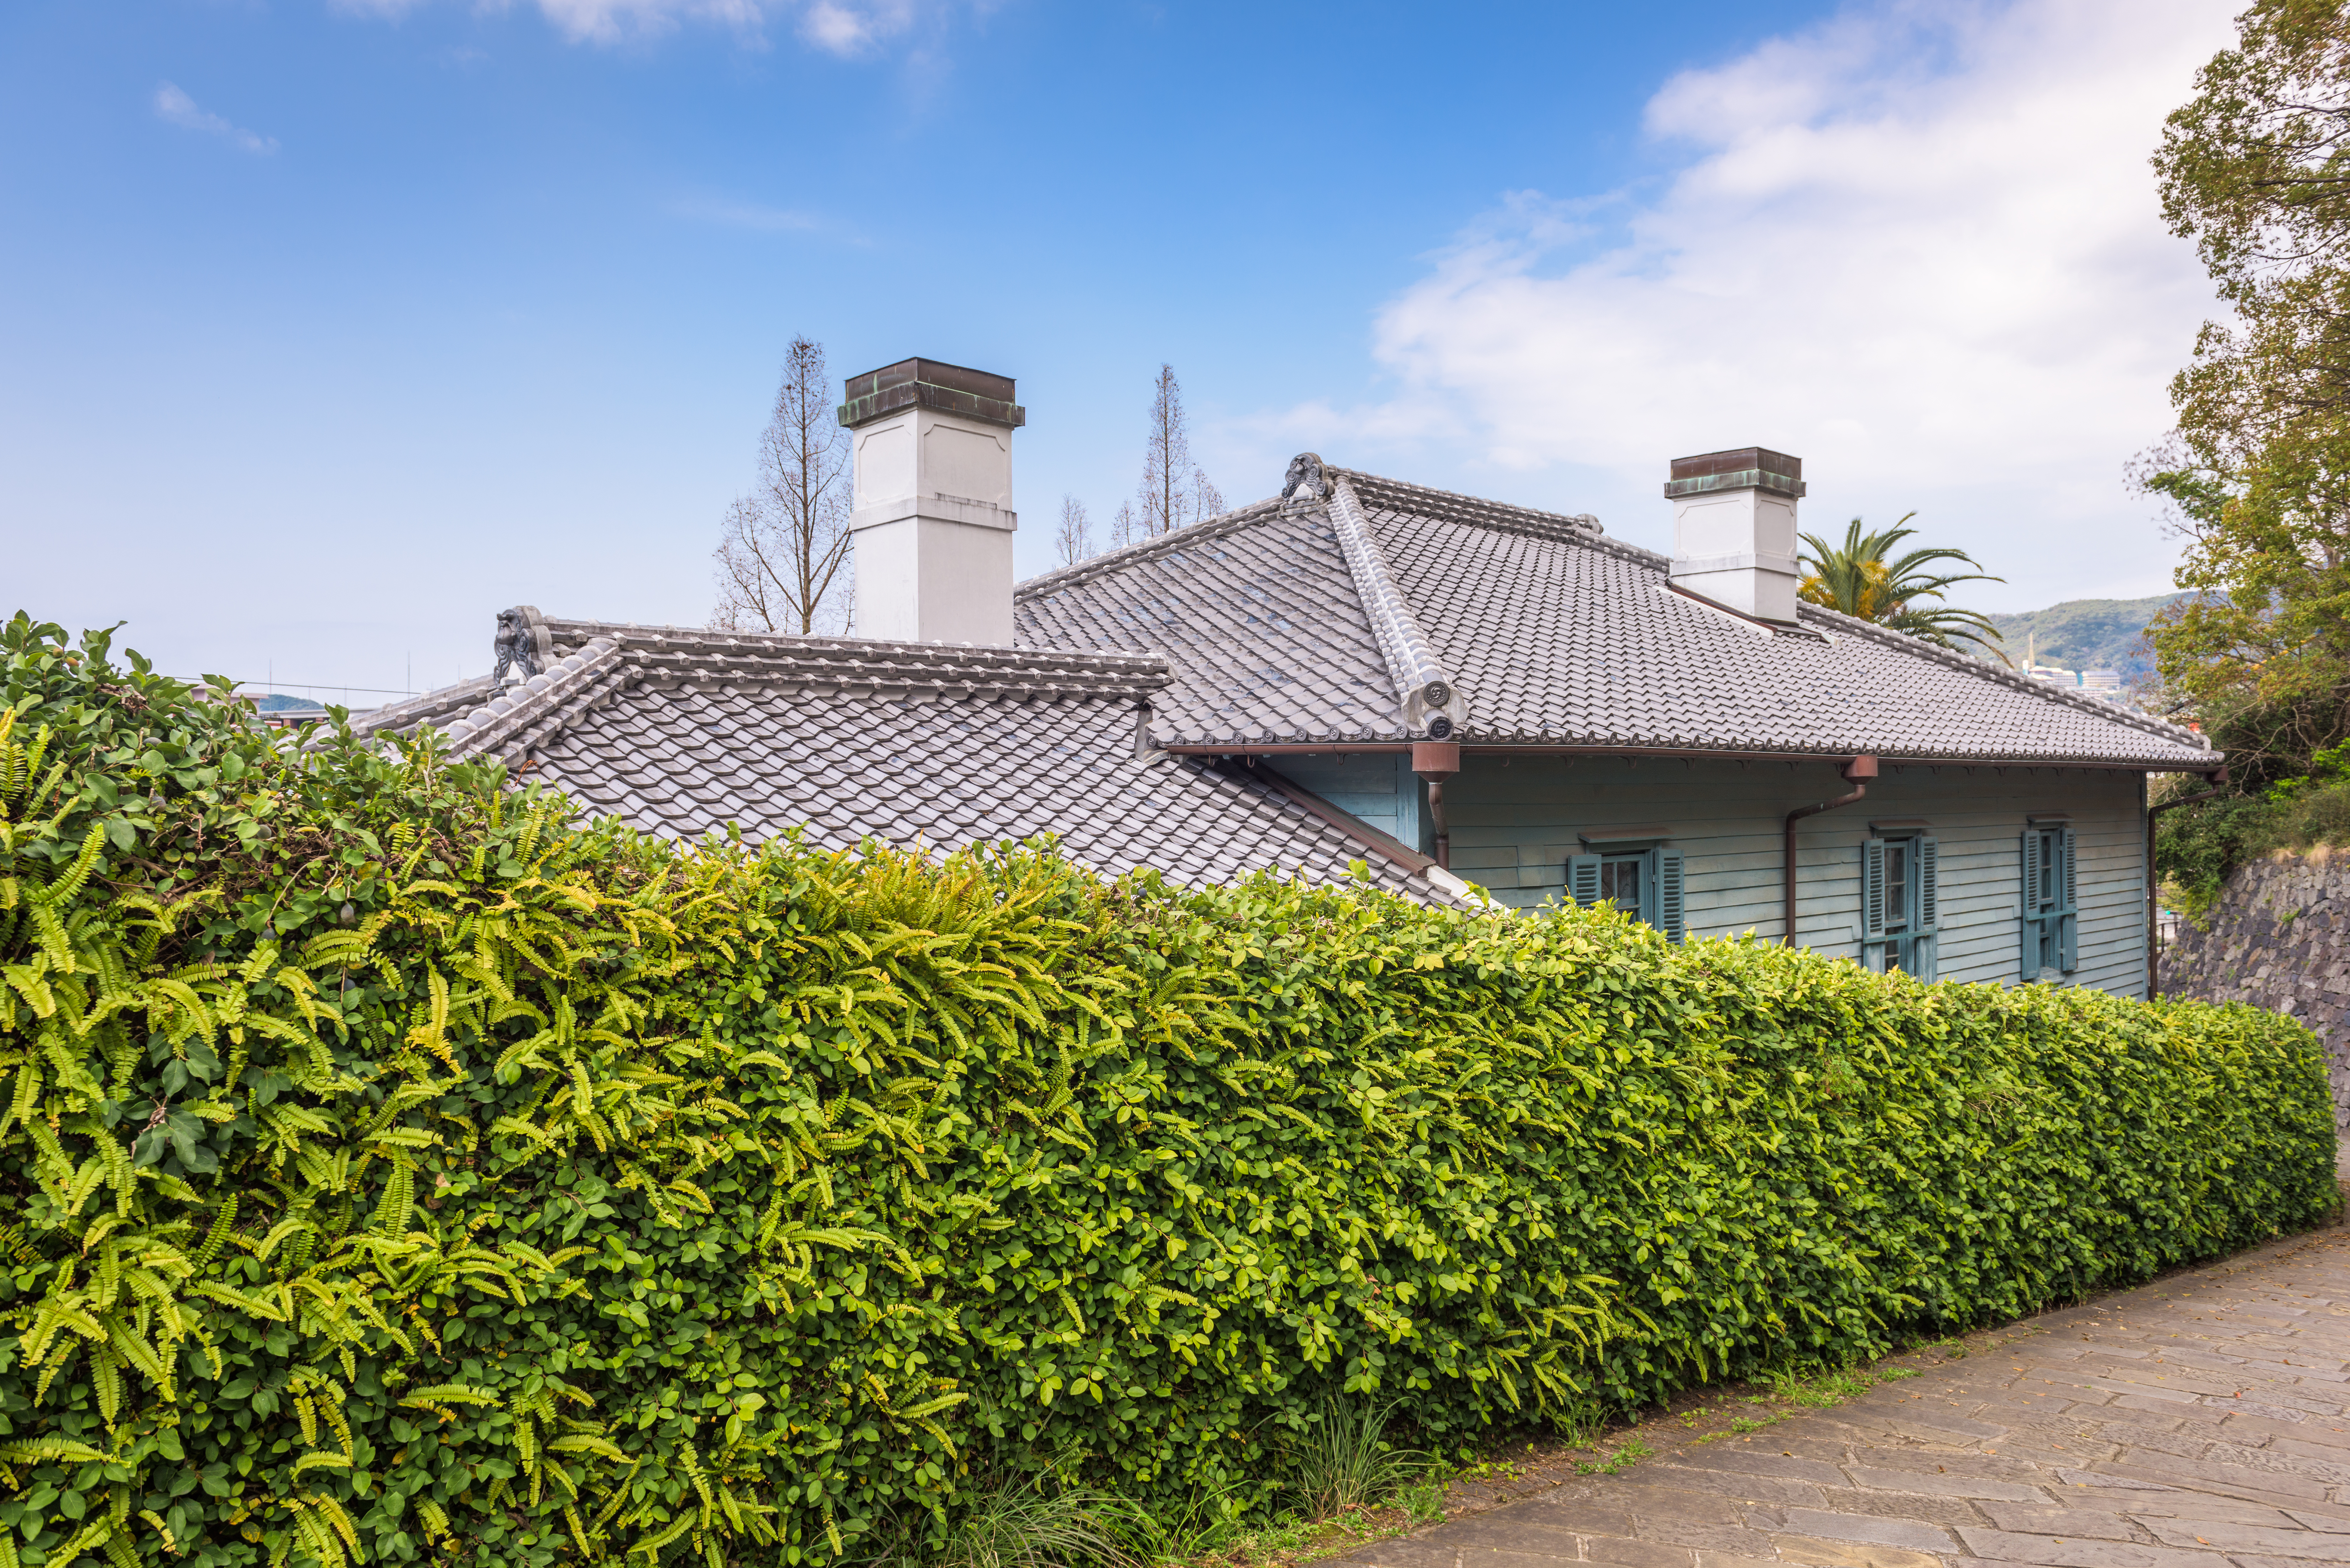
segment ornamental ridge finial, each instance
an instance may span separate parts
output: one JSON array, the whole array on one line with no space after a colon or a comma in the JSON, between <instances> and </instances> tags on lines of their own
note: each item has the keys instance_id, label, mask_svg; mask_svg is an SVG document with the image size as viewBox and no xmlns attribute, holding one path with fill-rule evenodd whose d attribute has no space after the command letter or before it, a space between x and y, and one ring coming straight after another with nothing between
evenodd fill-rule
<instances>
[{"instance_id":1,"label":"ornamental ridge finial","mask_svg":"<svg viewBox=\"0 0 2350 1568\"><path fill-rule=\"evenodd\" d=\"M492 682L502 691L544 672L539 646L540 618L534 606L516 606L499 612L494 644L496 659ZM520 671L512 680L507 680L509 670Z\"/></svg>"},{"instance_id":2,"label":"ornamental ridge finial","mask_svg":"<svg viewBox=\"0 0 2350 1568\"><path fill-rule=\"evenodd\" d=\"M1324 470L1323 462L1317 453L1303 452L1294 457L1287 465L1281 493L1284 511L1317 504L1330 498L1331 488Z\"/></svg>"}]
</instances>

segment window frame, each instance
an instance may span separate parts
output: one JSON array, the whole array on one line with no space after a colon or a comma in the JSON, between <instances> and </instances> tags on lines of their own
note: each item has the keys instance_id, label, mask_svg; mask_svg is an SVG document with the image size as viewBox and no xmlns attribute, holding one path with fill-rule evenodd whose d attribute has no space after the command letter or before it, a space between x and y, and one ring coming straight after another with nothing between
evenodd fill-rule
<instances>
[{"instance_id":1,"label":"window frame","mask_svg":"<svg viewBox=\"0 0 2350 1568\"><path fill-rule=\"evenodd\" d=\"M1648 924L1655 924L1656 880L1653 864L1655 850L1602 853L1599 857L1603 901L1614 903L1618 910ZM1607 891L1610 870L1630 868L1635 885L1632 905L1628 908Z\"/></svg>"},{"instance_id":2,"label":"window frame","mask_svg":"<svg viewBox=\"0 0 2350 1568\"><path fill-rule=\"evenodd\" d=\"M1565 867L1568 900L1581 909L1609 901L1599 897L1607 866L1637 865L1638 908L1622 911L1664 933L1670 941L1686 940L1686 863L1682 851L1655 841L1645 845L1587 839L1588 852L1567 857Z\"/></svg>"},{"instance_id":3,"label":"window frame","mask_svg":"<svg viewBox=\"0 0 2350 1568\"><path fill-rule=\"evenodd\" d=\"M2046 975L2070 976L2078 970L2077 836L2069 820L2028 818L2021 840L2019 983L2037 983Z\"/></svg>"},{"instance_id":4,"label":"window frame","mask_svg":"<svg viewBox=\"0 0 2350 1568\"><path fill-rule=\"evenodd\" d=\"M1860 962L1874 972L1902 971L1929 982L1937 978L1939 955L1939 840L1921 828L1874 833L1862 846ZM1887 864L1895 854L1899 856L1903 874L1896 880ZM1898 911L1887 907L1895 896L1901 901Z\"/></svg>"}]
</instances>

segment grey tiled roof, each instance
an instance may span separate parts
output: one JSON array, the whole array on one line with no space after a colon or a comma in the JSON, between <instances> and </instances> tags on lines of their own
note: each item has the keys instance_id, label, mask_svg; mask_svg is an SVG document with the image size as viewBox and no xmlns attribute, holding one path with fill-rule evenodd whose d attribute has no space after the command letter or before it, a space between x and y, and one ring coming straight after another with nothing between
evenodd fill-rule
<instances>
[{"instance_id":1,"label":"grey tiled roof","mask_svg":"<svg viewBox=\"0 0 2350 1568\"><path fill-rule=\"evenodd\" d=\"M1235 740L1283 733L1380 738L1396 730L1399 697L1327 511L1320 507L1287 515L1269 501L1032 580L1017 589L1015 637L1024 648L1097 648L1163 655L1170 670L1170 686L1153 698L1153 710L1182 716L1172 728L1154 723L1154 734Z\"/></svg>"},{"instance_id":2,"label":"grey tiled roof","mask_svg":"<svg viewBox=\"0 0 2350 1568\"><path fill-rule=\"evenodd\" d=\"M1429 903L1466 902L1464 885L1367 838L1357 837L1267 784L1149 748L1143 729L1149 699L1170 679L1156 657L723 633L548 619L556 661L516 691L456 712L446 698L393 729L430 722L446 731L459 754L500 756L520 772L560 787L589 811L670 838L695 839L734 825L754 843L801 826L814 844L847 850L868 837L936 850L1055 833L1070 859L1107 876L1154 867L1180 884L1205 885L1270 868L1326 884L1347 879L1349 861L1364 860L1376 885Z\"/></svg>"},{"instance_id":3,"label":"grey tiled roof","mask_svg":"<svg viewBox=\"0 0 2350 1568\"><path fill-rule=\"evenodd\" d=\"M1801 628L1775 632L1677 593L1666 585L1667 557L1604 536L1593 520L1516 508L1335 469L1332 503L1288 514L1265 503L1021 585L1016 635L1027 648L1115 647L1165 654L1172 679L1153 700L1152 737L1162 745L1274 744L1424 739L1404 702L1418 657L1390 650L1414 632L1453 683L1466 716L1458 738L1470 742L2117 764L2165 769L2211 768L2218 759L2194 733L1829 611L1804 607ZM1351 569L1329 514L1358 504L1387 582ZM1366 603L1405 622L1383 639Z\"/></svg>"}]
</instances>

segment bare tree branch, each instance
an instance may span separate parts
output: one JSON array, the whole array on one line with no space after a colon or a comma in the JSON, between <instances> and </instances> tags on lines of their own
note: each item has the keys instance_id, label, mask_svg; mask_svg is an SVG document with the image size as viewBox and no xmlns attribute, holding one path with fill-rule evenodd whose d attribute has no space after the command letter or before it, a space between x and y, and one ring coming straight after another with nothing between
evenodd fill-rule
<instances>
[{"instance_id":1,"label":"bare tree branch","mask_svg":"<svg viewBox=\"0 0 2350 1568\"><path fill-rule=\"evenodd\" d=\"M846 635L853 618L849 589L849 451L847 435L837 422L823 346L801 336L791 343L771 420L762 434L758 481L751 493L732 504L714 555L719 600L710 622L714 628Z\"/></svg>"},{"instance_id":2,"label":"bare tree branch","mask_svg":"<svg viewBox=\"0 0 2350 1568\"><path fill-rule=\"evenodd\" d=\"M1139 514L1120 528L1120 542L1159 535L1223 510L1222 495L1191 460L1180 386L1170 366L1163 363L1154 383L1144 470L1138 495Z\"/></svg>"},{"instance_id":3,"label":"bare tree branch","mask_svg":"<svg viewBox=\"0 0 2350 1568\"><path fill-rule=\"evenodd\" d=\"M719 602L710 620L711 628L730 631L774 631L777 629L777 603L781 580L768 556L769 538L754 498L743 497L731 503L713 556L718 565Z\"/></svg>"},{"instance_id":4,"label":"bare tree branch","mask_svg":"<svg viewBox=\"0 0 2350 1568\"><path fill-rule=\"evenodd\" d=\"M1056 550L1061 566L1074 565L1091 556L1095 553L1088 515L1085 504L1071 494L1064 494L1055 540Z\"/></svg>"},{"instance_id":5,"label":"bare tree branch","mask_svg":"<svg viewBox=\"0 0 2350 1568\"><path fill-rule=\"evenodd\" d=\"M1193 521L1218 515L1227 509L1221 493L1207 477L1203 471L1195 466L1191 473L1190 498Z\"/></svg>"}]
</instances>

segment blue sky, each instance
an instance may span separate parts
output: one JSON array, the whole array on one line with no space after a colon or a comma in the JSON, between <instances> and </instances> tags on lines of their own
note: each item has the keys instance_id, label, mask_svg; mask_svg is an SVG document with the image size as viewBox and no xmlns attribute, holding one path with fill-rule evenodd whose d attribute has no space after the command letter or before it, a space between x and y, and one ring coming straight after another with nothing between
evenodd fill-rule
<instances>
[{"instance_id":1,"label":"blue sky","mask_svg":"<svg viewBox=\"0 0 2350 1568\"><path fill-rule=\"evenodd\" d=\"M1859 5L1076 5L1036 0L518 0L512 4L16 3L0 18L0 505L11 603L74 626L129 620L125 638L175 670L389 688L438 684L486 668L494 612L515 601L598 618L698 623L712 607L709 556L726 502L746 485L784 346L795 331L822 339L839 376L919 353L1016 376L1031 418L1016 452L1023 573L1050 566L1050 518L1067 492L1104 518L1136 483L1151 374L1164 358L1181 377L1203 465L1234 504L1270 493L1290 452L1537 505L1597 513L1617 535L1669 545L1658 482L1670 455L1758 441L1807 458L1813 528L1908 511L2011 579L1975 602L2002 608L2163 587L2174 546L2120 483L2121 462L2164 431L2163 385L2211 304L2187 247L2161 234L2143 160L2198 64L2227 37L2227 6L2169 0Z\"/></svg>"}]
</instances>

